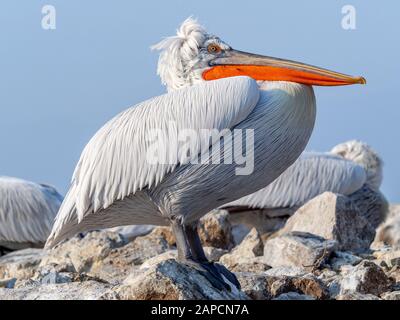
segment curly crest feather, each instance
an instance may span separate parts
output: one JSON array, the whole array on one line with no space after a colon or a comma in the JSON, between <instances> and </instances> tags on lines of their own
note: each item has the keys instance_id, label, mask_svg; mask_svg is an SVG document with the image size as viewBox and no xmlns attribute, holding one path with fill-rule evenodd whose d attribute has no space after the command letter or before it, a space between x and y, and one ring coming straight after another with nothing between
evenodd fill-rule
<instances>
[{"instance_id":1,"label":"curly crest feather","mask_svg":"<svg viewBox=\"0 0 400 320\"><path fill-rule=\"evenodd\" d=\"M157 44L153 45L150 49L161 51L158 64L157 72L160 77L163 84L166 85L169 91L182 88L192 84L200 79L201 75L198 73L192 73L194 66L201 61L200 49L208 39L212 38L200 24L190 16L181 25L177 32L176 36L167 37Z\"/></svg>"}]
</instances>

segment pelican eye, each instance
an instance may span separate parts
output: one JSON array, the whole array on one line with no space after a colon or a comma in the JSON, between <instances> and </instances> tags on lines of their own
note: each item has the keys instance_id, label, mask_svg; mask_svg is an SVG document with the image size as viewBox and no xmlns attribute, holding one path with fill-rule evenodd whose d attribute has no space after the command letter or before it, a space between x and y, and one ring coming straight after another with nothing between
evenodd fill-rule
<instances>
[{"instance_id":1,"label":"pelican eye","mask_svg":"<svg viewBox=\"0 0 400 320\"><path fill-rule=\"evenodd\" d=\"M219 46L215 44L210 44L209 46L208 44L207 50L208 52L213 54L221 52L221 50L220 46Z\"/></svg>"}]
</instances>

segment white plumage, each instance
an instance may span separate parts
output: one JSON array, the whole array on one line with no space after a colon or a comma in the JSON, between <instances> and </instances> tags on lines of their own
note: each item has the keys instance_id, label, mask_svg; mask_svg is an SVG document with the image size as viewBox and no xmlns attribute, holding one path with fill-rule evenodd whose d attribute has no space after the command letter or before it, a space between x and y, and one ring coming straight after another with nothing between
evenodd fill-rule
<instances>
[{"instance_id":1,"label":"white plumage","mask_svg":"<svg viewBox=\"0 0 400 320\"><path fill-rule=\"evenodd\" d=\"M160 51L160 55L158 64L157 73L160 77L162 83L166 86L168 91L171 91L187 87L204 81L202 74L209 66L208 62L216 57L204 50L210 44L218 44L222 49L227 50L231 47L218 37L207 33L205 29L194 19L188 18L182 24L178 30L176 36L168 37L150 48Z\"/></svg>"},{"instance_id":2,"label":"white plumage","mask_svg":"<svg viewBox=\"0 0 400 320\"><path fill-rule=\"evenodd\" d=\"M7 177L0 177L0 246L12 249L35 246L40 246L44 244L51 230L54 219L63 199L61 195L52 187L47 185L39 184L15 178Z\"/></svg>"},{"instance_id":3,"label":"white plumage","mask_svg":"<svg viewBox=\"0 0 400 320\"><path fill-rule=\"evenodd\" d=\"M75 203L78 217L82 220L85 214L105 209L118 200L122 200L127 196L145 188L156 187L164 178L167 173L174 171L176 164L184 164L191 160L186 158L186 148L176 140L180 131L187 129L195 130L198 136L197 154L201 152L200 146L208 142L208 136L202 134L201 129L215 129L220 130L233 127L245 119L255 107L259 99L259 90L255 81L245 77L234 79L223 79L177 91L149 100L127 110L108 122L91 140L84 150L79 161L73 177L73 187L77 195ZM176 158L166 164L160 163L153 164L148 162L147 155L152 143L148 133L152 130L160 130L163 142L168 143L168 147L163 150L166 156L172 155Z\"/></svg>"},{"instance_id":4,"label":"white plumage","mask_svg":"<svg viewBox=\"0 0 400 320\"><path fill-rule=\"evenodd\" d=\"M351 161L363 167L365 171L366 175L366 182L368 186L375 190L379 190L382 183L383 177L383 161L375 150L366 143L361 141L355 140L351 140L340 144L334 147L330 152L343 158Z\"/></svg>"}]
</instances>

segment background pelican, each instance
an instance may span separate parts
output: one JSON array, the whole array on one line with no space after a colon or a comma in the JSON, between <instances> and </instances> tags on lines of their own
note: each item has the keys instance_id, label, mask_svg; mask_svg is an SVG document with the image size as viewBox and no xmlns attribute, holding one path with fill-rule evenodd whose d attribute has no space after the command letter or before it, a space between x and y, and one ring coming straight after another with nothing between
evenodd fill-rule
<instances>
[{"instance_id":1,"label":"background pelican","mask_svg":"<svg viewBox=\"0 0 400 320\"><path fill-rule=\"evenodd\" d=\"M309 200L322 193L328 191L349 196L354 201L371 224L375 228L384 220L388 206L386 199L379 190L382 182L382 169L383 163L378 154L367 144L356 140L352 140L336 146L328 153L307 152L301 155L299 159L271 184L264 188L250 195L244 197L222 207L230 212L230 218L233 224L244 224L250 227L255 227L262 233L274 231L282 227L288 217Z\"/></svg>"},{"instance_id":2,"label":"background pelican","mask_svg":"<svg viewBox=\"0 0 400 320\"><path fill-rule=\"evenodd\" d=\"M273 181L298 158L309 140L315 121L315 97L311 85L339 85L365 83L364 78L356 78L301 63L246 53L235 50L216 36L210 35L195 20L189 19L182 24L176 36L165 39L154 48L161 50L158 72L169 93L141 103L118 115L99 130L85 148L75 170L70 189L60 209L46 246L52 247L62 240L76 233L93 229L135 224L171 225L176 238L179 260L198 269L218 288L229 287L224 278L239 287L236 277L222 266L208 262L201 246L196 228L197 220L211 210L260 189ZM214 148L209 155L210 140L201 129L252 129L254 133L254 172L250 175L236 175L236 164L211 164ZM206 152L210 160L206 165L191 164L187 156L187 148L179 145L176 136L183 129L195 130L199 140L208 144ZM149 163L146 155L152 146L148 138L153 129L161 130L165 155L175 157L178 161L174 163ZM232 155L243 133L237 130L231 138L224 139L224 156ZM199 145L194 157L204 151Z\"/></svg>"},{"instance_id":3,"label":"background pelican","mask_svg":"<svg viewBox=\"0 0 400 320\"><path fill-rule=\"evenodd\" d=\"M50 233L55 217L64 198L53 187L46 185L9 177L0 177L0 250L4 251L20 249L28 247L42 247Z\"/></svg>"}]
</instances>

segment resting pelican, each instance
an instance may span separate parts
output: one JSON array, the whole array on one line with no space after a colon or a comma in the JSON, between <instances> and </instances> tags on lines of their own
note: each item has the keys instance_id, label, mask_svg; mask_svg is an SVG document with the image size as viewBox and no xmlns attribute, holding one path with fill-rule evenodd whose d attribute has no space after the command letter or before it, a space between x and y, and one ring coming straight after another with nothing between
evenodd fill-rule
<instances>
[{"instance_id":1,"label":"resting pelican","mask_svg":"<svg viewBox=\"0 0 400 320\"><path fill-rule=\"evenodd\" d=\"M0 251L6 252L10 250L15 250L30 247L42 247L50 233L54 219L64 198L52 187L47 185L39 184L15 178L7 177L0 177Z\"/></svg>"},{"instance_id":2,"label":"resting pelican","mask_svg":"<svg viewBox=\"0 0 400 320\"><path fill-rule=\"evenodd\" d=\"M98 131L85 148L75 170L70 189L58 213L52 232L47 241L47 247L52 247L62 240L79 232L94 229L135 224L170 225L176 237L179 261L198 269L216 288L231 288L229 282L239 287L239 283L233 274L220 265L211 263L206 259L197 232L196 225L199 218L215 208L261 189L273 181L298 158L307 144L314 126L316 106L312 85L336 85L365 84L363 77L353 77L300 63L237 51L216 36L210 34L192 18L183 23L175 36L166 39L154 47L161 51L158 67L158 72L169 93L138 104L116 116ZM247 129L251 129L254 134L254 169L252 175L236 174L237 163L212 164L214 145L202 129L228 130L233 132L231 139L223 139L224 158L229 158L243 141L238 138L244 131L247 140ZM192 155L206 154L210 161L199 164L190 163L187 159L187 146L180 145L177 136L184 129L196 132L199 140L208 144L205 151L196 143L190 151ZM155 146L148 140L155 129L162 135L161 151L168 157L172 155L179 160L175 163L150 163L147 154Z\"/></svg>"},{"instance_id":3,"label":"resting pelican","mask_svg":"<svg viewBox=\"0 0 400 320\"><path fill-rule=\"evenodd\" d=\"M233 224L243 224L249 227L255 227L262 233L274 231L280 228L285 222L299 207L318 195L328 191L349 196L361 210L372 226L376 228L385 218L388 206L386 199L379 190L383 179L382 170L383 162L377 153L368 145L360 141L352 140L335 146L329 153L306 152L302 154L297 161L272 183L266 187L252 194L221 207L230 212L230 219Z\"/></svg>"}]
</instances>

